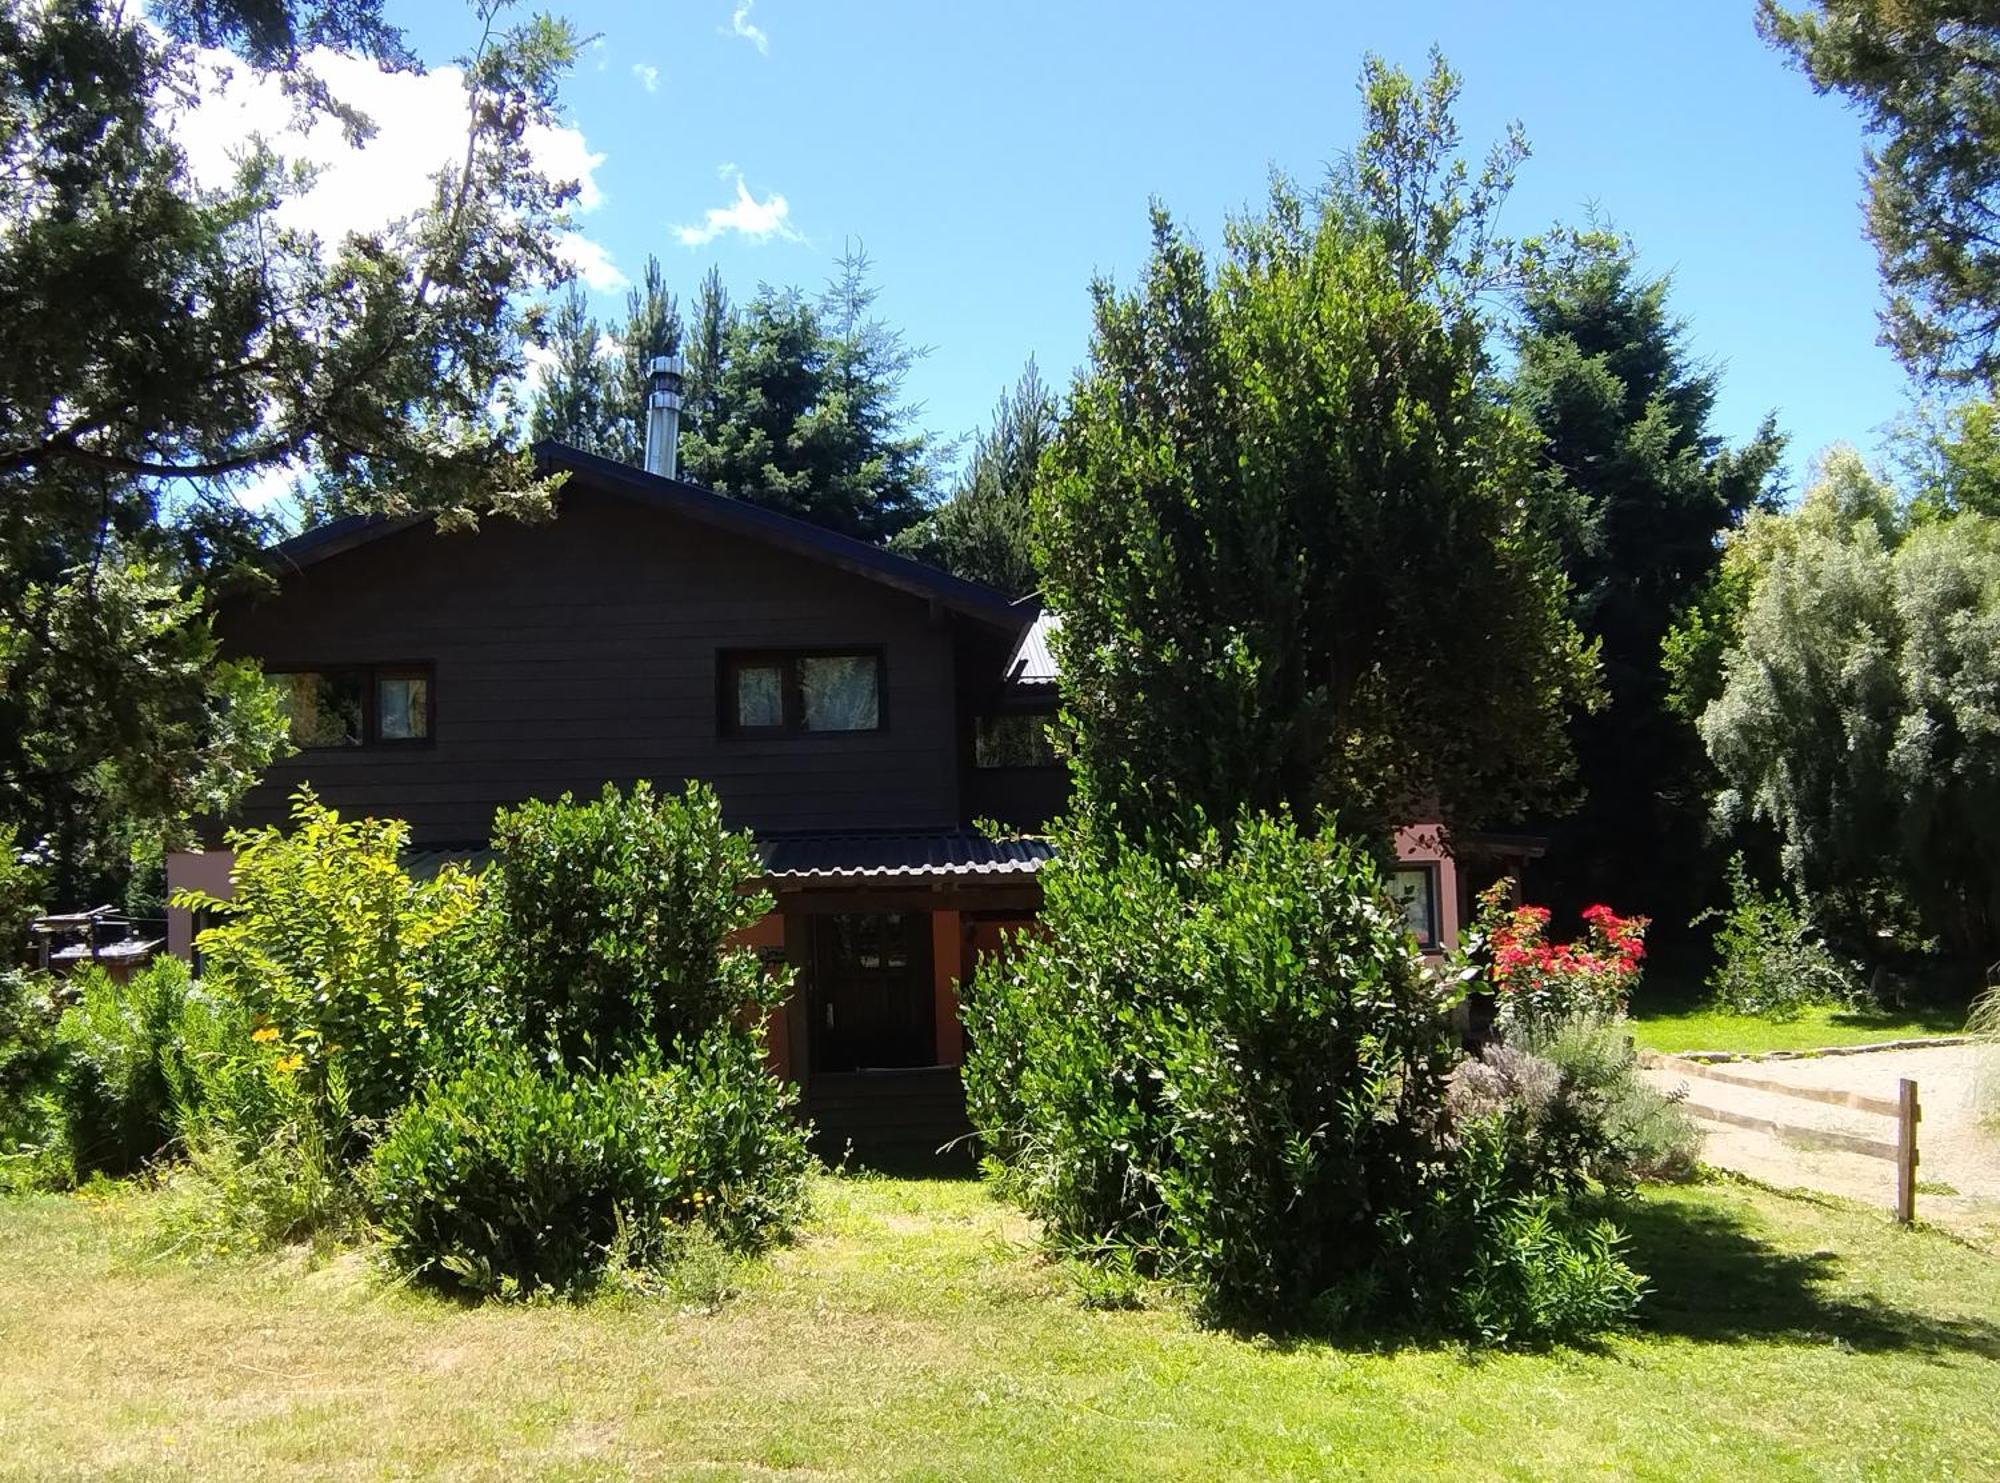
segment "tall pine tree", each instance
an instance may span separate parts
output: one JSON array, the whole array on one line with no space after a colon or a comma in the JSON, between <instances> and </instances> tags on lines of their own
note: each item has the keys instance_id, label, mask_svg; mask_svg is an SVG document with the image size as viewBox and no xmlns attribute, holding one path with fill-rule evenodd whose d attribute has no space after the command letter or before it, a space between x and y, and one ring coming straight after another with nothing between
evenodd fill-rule
<instances>
[{"instance_id":1,"label":"tall pine tree","mask_svg":"<svg viewBox=\"0 0 2000 1483\"><path fill-rule=\"evenodd\" d=\"M600 346L605 334L571 300L559 305L551 327L558 351L537 392L532 422L536 432L636 466L643 460L643 409L651 358L685 347L687 369L679 464L681 478L867 540L883 542L924 515L936 481L931 440L901 396L903 380L918 354L901 333L871 313L876 294L864 252L844 254L833 280L816 300L793 288L764 287L741 309L734 306L713 268L698 288L691 323L685 323L657 261L649 258L643 283L628 294L626 322L611 338L616 352L584 351L585 342Z\"/></svg>"},{"instance_id":2,"label":"tall pine tree","mask_svg":"<svg viewBox=\"0 0 2000 1483\"><path fill-rule=\"evenodd\" d=\"M893 548L960 576L1017 596L1033 591L1039 582L1030 536L1031 498L1043 453L1057 434L1057 403L1031 358L1014 386L1001 394L990 426L975 439L967 465L950 497L895 539Z\"/></svg>"},{"instance_id":3,"label":"tall pine tree","mask_svg":"<svg viewBox=\"0 0 2000 1483\"><path fill-rule=\"evenodd\" d=\"M600 350L601 329L589 312L587 298L581 287L572 283L549 318L545 330L545 347L550 358L544 367L530 415L530 433L535 440L551 439L587 451L601 451L611 436L610 425L618 410L613 400L612 379Z\"/></svg>"},{"instance_id":4,"label":"tall pine tree","mask_svg":"<svg viewBox=\"0 0 2000 1483\"><path fill-rule=\"evenodd\" d=\"M1606 898L1677 928L1698 908L1710 863L1704 845L1707 775L1701 744L1688 720L1669 705L1661 641L1716 571L1721 538L1751 506L1771 499L1783 442L1770 418L1743 448L1730 449L1712 428L1718 377L1689 354L1685 325L1669 313L1666 280L1640 274L1630 243L1605 231L1575 235L1532 270L1522 299L1512 399L1544 434L1545 509L1568 506L1575 514L1562 536L1579 627L1599 641L1608 706L1571 721L1583 798L1579 809L1554 827L1559 841L1538 873L1537 887L1563 909Z\"/></svg>"}]
</instances>

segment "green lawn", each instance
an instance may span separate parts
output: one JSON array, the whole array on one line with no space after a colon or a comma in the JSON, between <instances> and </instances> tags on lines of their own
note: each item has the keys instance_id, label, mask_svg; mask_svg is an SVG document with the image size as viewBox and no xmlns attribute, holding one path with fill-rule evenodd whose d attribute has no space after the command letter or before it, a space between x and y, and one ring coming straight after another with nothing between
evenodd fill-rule
<instances>
[{"instance_id":1,"label":"green lawn","mask_svg":"<svg viewBox=\"0 0 2000 1483\"><path fill-rule=\"evenodd\" d=\"M1966 1012L1963 1008L1849 1011L1823 1007L1813 1008L1788 1021L1733 1014L1715 1007L1668 1001L1653 1009L1644 1004L1643 994L1633 1005L1631 1025L1640 1047L1666 1053L1705 1050L1739 1051L1804 1050L1923 1036L1953 1035L1963 1032Z\"/></svg>"},{"instance_id":2,"label":"green lawn","mask_svg":"<svg viewBox=\"0 0 2000 1483\"><path fill-rule=\"evenodd\" d=\"M360 1258L199 1268L142 1254L152 1194L0 1202L0 1471L12 1476L608 1476L1176 1477L1448 1474L1458 1479L1598 1474L1665 1479L1813 1476L1990 1477L2000 1441L2000 1263L1928 1231L1901 1232L1872 1214L1727 1184L1652 1193L1632 1220L1634 1260L1653 1277L1646 1330L1588 1351L1473 1356L1453 1346L1360 1349L1270 1342L1202 1329L1177 1311L1086 1311L1060 1268L1037 1258L1024 1223L973 1183L825 1179L813 1235L743 1274L740 1292L710 1312L639 1298L579 1307L466 1307L387 1287Z\"/></svg>"}]
</instances>

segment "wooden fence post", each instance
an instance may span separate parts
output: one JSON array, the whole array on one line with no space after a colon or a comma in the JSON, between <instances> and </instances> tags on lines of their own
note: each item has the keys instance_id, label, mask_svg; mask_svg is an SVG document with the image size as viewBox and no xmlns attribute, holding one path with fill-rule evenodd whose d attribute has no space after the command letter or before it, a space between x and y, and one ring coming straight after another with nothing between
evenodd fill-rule
<instances>
[{"instance_id":1,"label":"wooden fence post","mask_svg":"<svg viewBox=\"0 0 2000 1483\"><path fill-rule=\"evenodd\" d=\"M1896 1219L1905 1224L1914 1222L1918 1159L1917 1130L1921 1115L1917 1081L1905 1077L1899 1081L1898 1098L1898 1123L1896 1169Z\"/></svg>"}]
</instances>

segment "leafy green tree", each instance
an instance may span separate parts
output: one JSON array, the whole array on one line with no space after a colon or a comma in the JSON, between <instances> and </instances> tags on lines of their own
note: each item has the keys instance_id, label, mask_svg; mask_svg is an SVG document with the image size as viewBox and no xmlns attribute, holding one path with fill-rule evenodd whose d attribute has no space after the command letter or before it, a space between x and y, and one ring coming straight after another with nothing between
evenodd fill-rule
<instances>
[{"instance_id":1,"label":"leafy green tree","mask_svg":"<svg viewBox=\"0 0 2000 1483\"><path fill-rule=\"evenodd\" d=\"M935 478L928 435L913 427L915 411L900 399L904 378L920 352L870 311L876 296L866 255L855 249L844 255L826 292L814 303L796 289L762 289L741 311L727 317L718 365L704 348L699 363L697 427L683 436L682 463L686 476L706 486L867 540L884 541L922 516ZM718 290L698 305L697 339L706 340L722 302Z\"/></svg>"},{"instance_id":2,"label":"leafy green tree","mask_svg":"<svg viewBox=\"0 0 2000 1483\"><path fill-rule=\"evenodd\" d=\"M105 0L56 5L0 3L0 496L0 813L52 856L54 896L65 905L115 874L129 839L164 836L254 773L276 741L271 710L250 695L248 671L221 662L207 633L203 599L239 565L262 533L233 503L242 483L297 467L312 475L314 511L437 509L462 520L487 509L543 509L549 493L512 436L525 341L536 329L527 295L565 276L555 245L575 184L548 180L529 157L530 131L555 119L556 83L576 51L574 32L547 17L503 28L496 0L475 7L481 38L466 62L466 147L422 211L333 243L286 225L280 210L311 181L258 139L246 142L234 179L218 188L194 180L171 116L198 87L194 44L231 45L245 66L277 77L304 114L325 113L360 137L372 126L303 67L311 47L340 47L397 68L416 64L373 0L176 0L160 7L158 27Z\"/></svg>"},{"instance_id":3,"label":"leafy green tree","mask_svg":"<svg viewBox=\"0 0 2000 1483\"><path fill-rule=\"evenodd\" d=\"M1726 785L1718 804L1725 819L1767 823L1781 840L1783 866L1792 886L1852 942L1872 945L1879 931L1900 929L1907 918L1966 959L1984 963L2000 943L2000 558L2000 522L1975 513L1944 520L1911 520L1890 489L1849 452L1835 453L1796 514L1757 514L1732 544L1744 548L1735 568L1744 596L1722 653L1723 684L1700 715L1700 732Z\"/></svg>"},{"instance_id":4,"label":"leafy green tree","mask_svg":"<svg viewBox=\"0 0 2000 1483\"><path fill-rule=\"evenodd\" d=\"M1363 132L1355 149L1335 165L1328 180L1329 205L1381 240L1403 292L1437 297L1462 312L1481 294L1514 284L1523 255L1521 245L1498 233L1497 217L1531 148L1519 122L1511 122L1475 172L1461 152L1462 132L1454 114L1464 81L1435 46L1421 83L1374 53L1365 55L1359 84L1363 107Z\"/></svg>"},{"instance_id":5,"label":"leafy green tree","mask_svg":"<svg viewBox=\"0 0 2000 1483\"><path fill-rule=\"evenodd\" d=\"M1579 627L1598 642L1609 706L1572 722L1583 799L1567 821L1537 885L1567 911L1610 898L1670 923L1685 923L1697 908L1704 881L1708 775L1701 743L1688 719L1671 708L1660 649L1674 621L1713 579L1722 538L1751 506L1770 501L1782 441L1769 419L1745 448L1727 449L1711 427L1718 378L1688 355L1685 326L1669 313L1666 280L1641 276L1631 244L1606 231L1573 235L1532 264L1521 299L1511 399L1543 433L1545 473L1559 488L1545 506L1569 506L1574 518L1560 525Z\"/></svg>"},{"instance_id":6,"label":"leafy green tree","mask_svg":"<svg viewBox=\"0 0 2000 1483\"><path fill-rule=\"evenodd\" d=\"M1913 512L1919 519L1944 518L1966 512L2000 516L2000 405L1983 398L1920 413L1898 430L1897 448L1907 481L1913 490Z\"/></svg>"},{"instance_id":7,"label":"leafy green tree","mask_svg":"<svg viewBox=\"0 0 2000 1483\"><path fill-rule=\"evenodd\" d=\"M976 438L965 470L950 497L892 541L893 548L961 576L1018 596L1034 591L1039 581L1030 537L1031 497L1041 460L1057 429L1057 403L1031 358L1014 387L1001 393L990 427Z\"/></svg>"},{"instance_id":8,"label":"leafy green tree","mask_svg":"<svg viewBox=\"0 0 2000 1483\"><path fill-rule=\"evenodd\" d=\"M588 314L587 297L573 283L557 305L546 332L552 355L536 389L529 417L531 434L636 466L643 463L645 408L652 360L678 350L683 332L676 297L665 288L664 272L657 258L649 256L641 283L628 290L624 325L613 334Z\"/></svg>"},{"instance_id":9,"label":"leafy green tree","mask_svg":"<svg viewBox=\"0 0 2000 1483\"><path fill-rule=\"evenodd\" d=\"M1917 374L1943 381L1991 386L2000 375L2000 235L1994 219L2000 208L2000 14L1979 0L1820 0L1793 10L1773 0L1759 0L1758 26L1768 40L1790 53L1820 93L1837 92L1860 111L1875 142L1867 151L1867 232L1876 247L1889 298L1882 315L1883 341Z\"/></svg>"},{"instance_id":10,"label":"leafy green tree","mask_svg":"<svg viewBox=\"0 0 2000 1483\"><path fill-rule=\"evenodd\" d=\"M551 358L540 379L530 416L530 433L536 440L551 439L592 453L603 450L612 438L612 427L619 410L615 402L614 379L600 351L601 328L588 311L588 300L580 285L572 284L558 303L548 325L546 339ZM636 404L627 417L639 416Z\"/></svg>"},{"instance_id":11,"label":"leafy green tree","mask_svg":"<svg viewBox=\"0 0 2000 1483\"><path fill-rule=\"evenodd\" d=\"M693 430L702 431L714 426L720 418L719 384L734 312L718 268L711 266L698 288L686 336L685 421Z\"/></svg>"},{"instance_id":12,"label":"leafy green tree","mask_svg":"<svg viewBox=\"0 0 2000 1483\"><path fill-rule=\"evenodd\" d=\"M915 411L901 400L902 383L918 354L900 333L870 313L876 294L865 253L846 253L825 293L813 301L796 289L763 287L746 306L734 307L714 268L698 287L691 323L684 322L656 259L649 258L644 282L630 292L614 356L600 353L606 333L569 300L558 306L553 325L557 359L537 393L531 420L536 432L635 466L643 461L643 409L652 357L684 348L687 364L679 465L682 478L868 540L883 542L922 516L936 480L930 437L914 426Z\"/></svg>"},{"instance_id":13,"label":"leafy green tree","mask_svg":"<svg viewBox=\"0 0 2000 1483\"><path fill-rule=\"evenodd\" d=\"M666 290L663 270L657 258L649 255L640 283L627 291L625 327L617 337L619 353L610 375L607 413L608 437L598 451L632 465L644 463L645 402L650 390L651 364L655 358L673 354L681 348L683 328L676 296Z\"/></svg>"},{"instance_id":14,"label":"leafy green tree","mask_svg":"<svg viewBox=\"0 0 2000 1483\"><path fill-rule=\"evenodd\" d=\"M1219 265L1155 209L1153 257L1135 293L1095 284L1095 335L1034 502L1046 597L1065 618L1059 641L1080 805L1130 837L1181 828L1194 807L1215 821L1289 804L1304 819L1337 810L1352 829L1434 814L1462 826L1553 802L1570 766L1564 715L1594 695L1593 656L1567 614L1567 584L1523 497L1536 472L1534 431L1491 395L1479 323L1409 291L1383 240L1337 207L1313 215L1282 185L1264 215L1232 223Z\"/></svg>"}]
</instances>

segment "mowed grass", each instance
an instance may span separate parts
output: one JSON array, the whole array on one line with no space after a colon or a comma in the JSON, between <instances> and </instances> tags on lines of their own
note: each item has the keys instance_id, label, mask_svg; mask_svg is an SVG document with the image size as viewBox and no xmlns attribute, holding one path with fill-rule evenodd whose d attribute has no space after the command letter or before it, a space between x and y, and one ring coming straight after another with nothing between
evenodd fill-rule
<instances>
[{"instance_id":1,"label":"mowed grass","mask_svg":"<svg viewBox=\"0 0 2000 1483\"><path fill-rule=\"evenodd\" d=\"M1639 1047L1665 1053L1707 1050L1746 1052L1806 1050L1908 1038L1960 1034L1965 1028L1966 1011L1961 1008L1923 1008L1852 1011L1822 1006L1804 1010L1796 1019L1780 1020L1734 1014L1712 1006L1672 1002L1650 1009L1642 993L1632 1008L1631 1027Z\"/></svg>"},{"instance_id":2,"label":"mowed grass","mask_svg":"<svg viewBox=\"0 0 2000 1483\"><path fill-rule=\"evenodd\" d=\"M741 1274L741 1291L709 1312L647 1298L527 1308L461 1306L386 1285L360 1257L199 1267L143 1254L153 1194L0 1201L0 1470L11 1476L619 1477L1210 1478L1226 1476L1555 1477L1592 1473L1655 1479L1822 1477L1992 1478L2000 1441L2000 1264L1934 1233L1898 1230L1873 1214L1726 1183L1650 1192L1632 1216L1633 1259L1653 1276L1646 1329L1587 1350L1487 1356L1433 1343L1374 1349L1274 1342L1205 1329L1177 1310L1088 1311L1060 1267L1037 1256L1028 1225L974 1182L825 1179L811 1236Z\"/></svg>"}]
</instances>

